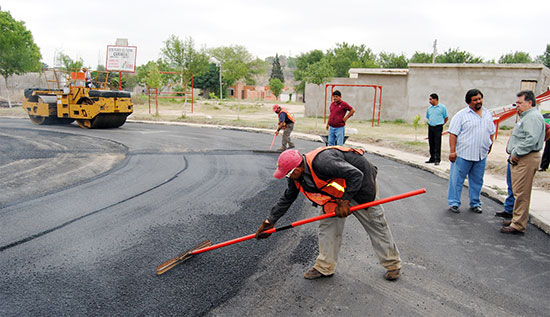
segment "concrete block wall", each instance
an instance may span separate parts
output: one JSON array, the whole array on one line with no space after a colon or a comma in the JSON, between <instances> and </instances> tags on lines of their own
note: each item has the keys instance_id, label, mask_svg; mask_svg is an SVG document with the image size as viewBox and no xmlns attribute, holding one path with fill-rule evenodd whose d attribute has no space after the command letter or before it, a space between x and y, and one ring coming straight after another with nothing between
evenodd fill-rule
<instances>
[{"instance_id":1,"label":"concrete block wall","mask_svg":"<svg viewBox=\"0 0 550 317\"><path fill-rule=\"evenodd\" d=\"M426 110L429 105L428 101L430 93L437 93L442 103L446 105L450 116L467 106L464 99L468 89L477 88L484 93L484 107L492 108L511 104L515 102L517 92L521 90L523 81L536 81L535 95L538 95L550 88L550 70L540 64L509 64L505 65L491 64L409 64L409 70L389 70L385 71L368 69L364 70L349 70L356 78L335 78L330 81L331 84L370 84L383 85L381 121L401 119L411 122L415 116L419 115L424 119ZM356 114L351 120L370 120L372 116L373 89L354 87L335 87L342 92L342 98L356 109ZM324 85L318 86L309 83L306 87L306 97L305 112L306 116L314 116L316 110L319 116L324 115ZM514 118L504 121L505 125L514 126Z\"/></svg>"},{"instance_id":2,"label":"concrete block wall","mask_svg":"<svg viewBox=\"0 0 550 317\"><path fill-rule=\"evenodd\" d=\"M9 90L9 96L12 102L22 102L24 97L23 93L25 88L40 87L46 87L44 82L41 77L41 73L26 73L28 74L10 76L8 79L8 85L6 89L6 82L4 77L0 76L0 99L7 100Z\"/></svg>"},{"instance_id":3,"label":"concrete block wall","mask_svg":"<svg viewBox=\"0 0 550 317\"><path fill-rule=\"evenodd\" d=\"M409 64L408 93L408 117L413 117L417 114L424 115L428 104L428 96L432 93L438 93L441 103L446 105L450 116L467 106L465 99L465 95L468 90L474 88L481 90L484 95L484 107L491 108L512 104L516 99L516 93L520 91L522 80L532 80L537 81L536 95L542 93L549 84L550 76L544 74L544 70L548 70L537 65L533 68L531 64L509 65L457 64Z\"/></svg>"}]
</instances>

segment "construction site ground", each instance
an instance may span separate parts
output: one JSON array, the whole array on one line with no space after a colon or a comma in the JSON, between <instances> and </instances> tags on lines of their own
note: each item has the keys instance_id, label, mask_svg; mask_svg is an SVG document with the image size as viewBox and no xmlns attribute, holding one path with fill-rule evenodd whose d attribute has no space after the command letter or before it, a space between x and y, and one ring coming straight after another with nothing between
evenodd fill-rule
<instances>
[{"instance_id":1,"label":"construction site ground","mask_svg":"<svg viewBox=\"0 0 550 317\"><path fill-rule=\"evenodd\" d=\"M233 126L271 134L275 131L277 118L272 109L274 102L257 101L207 100L195 100L192 106L189 100L185 105L181 100L173 101L165 100L157 106L153 103L149 105L147 96L133 96L134 113L127 119L163 123L183 123ZM450 165L447 159L449 152L448 139L445 135L442 140L442 163L438 166L423 163L429 157L429 148L427 138L427 127L422 125L415 128L410 122L413 118L405 118L401 120L387 121L382 117L379 124L370 120L359 120L352 118L347 124L349 138L346 144L363 146L369 151L424 169L429 170L443 177L448 177ZM507 155L505 148L513 127L501 126L491 152L488 157L484 185L484 193L499 201L504 201L507 189L505 180ZM531 221L545 232L550 232L550 194L550 170L536 173L531 204ZM317 118L304 116L304 105L300 103L281 103L280 105L288 109L296 119L293 137L320 139L319 135L327 134L323 116ZM27 117L22 107L7 108L1 107L0 116ZM280 147L280 136L276 141L274 148Z\"/></svg>"}]
</instances>

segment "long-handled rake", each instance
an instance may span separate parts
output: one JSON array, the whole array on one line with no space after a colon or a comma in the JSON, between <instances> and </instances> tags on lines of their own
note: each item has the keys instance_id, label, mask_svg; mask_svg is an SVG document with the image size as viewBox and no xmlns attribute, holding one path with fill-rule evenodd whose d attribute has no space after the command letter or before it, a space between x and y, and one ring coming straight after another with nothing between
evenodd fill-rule
<instances>
[{"instance_id":1,"label":"long-handled rake","mask_svg":"<svg viewBox=\"0 0 550 317\"><path fill-rule=\"evenodd\" d=\"M275 140L277 136L277 134L275 134L272 141L270 148L270 150L272 150Z\"/></svg>"},{"instance_id":2,"label":"long-handled rake","mask_svg":"<svg viewBox=\"0 0 550 317\"><path fill-rule=\"evenodd\" d=\"M212 246L210 240L206 240L194 248L174 258L163 263L157 267L157 275L161 275L179 264L198 254L230 245L252 239L255 237L255 233L213 245ZM362 204L351 207L349 211L354 211L390 202L425 193L427 189L423 188L417 190L385 198ZM325 214L297 221L283 227L270 229L263 231L266 233L274 233L312 222L335 216L335 212Z\"/></svg>"}]
</instances>

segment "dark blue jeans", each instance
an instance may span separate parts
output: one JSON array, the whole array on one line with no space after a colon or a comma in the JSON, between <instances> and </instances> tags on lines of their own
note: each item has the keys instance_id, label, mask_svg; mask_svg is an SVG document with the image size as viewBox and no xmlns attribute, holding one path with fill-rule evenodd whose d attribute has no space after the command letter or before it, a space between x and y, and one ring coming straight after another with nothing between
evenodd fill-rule
<instances>
[{"instance_id":1,"label":"dark blue jeans","mask_svg":"<svg viewBox=\"0 0 550 317\"><path fill-rule=\"evenodd\" d=\"M510 214L513 214L513 210L515 201L515 198L513 194L512 184L510 167L510 163L508 163L507 166L506 180L507 184L507 196L504 203L504 211Z\"/></svg>"}]
</instances>

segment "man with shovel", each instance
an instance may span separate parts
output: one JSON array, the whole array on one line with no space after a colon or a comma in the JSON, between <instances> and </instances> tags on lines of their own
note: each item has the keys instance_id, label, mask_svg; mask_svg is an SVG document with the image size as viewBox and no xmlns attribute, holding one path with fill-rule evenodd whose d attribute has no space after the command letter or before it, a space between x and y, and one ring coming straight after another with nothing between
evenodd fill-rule
<instances>
[{"instance_id":1,"label":"man with shovel","mask_svg":"<svg viewBox=\"0 0 550 317\"><path fill-rule=\"evenodd\" d=\"M291 149L295 147L294 143L291 142L290 135L293 130L295 120L291 114L284 108L283 108L278 105L273 105L273 111L277 114L279 119L278 124L277 131L276 129L275 135L277 135L281 129L284 130L282 138L282 146L277 150L281 152L287 149Z\"/></svg>"},{"instance_id":2,"label":"man with shovel","mask_svg":"<svg viewBox=\"0 0 550 317\"><path fill-rule=\"evenodd\" d=\"M278 219L284 215L301 192L316 205L323 206L321 213L335 212L337 217L327 218L320 221L318 231L319 254L314 267L304 274L305 279L314 279L333 276L342 240L342 234L346 217L351 214L350 207L378 199L377 185L376 180L377 168L368 161L363 155L364 151L341 146L328 146L319 148L302 156L298 150L287 150L280 154L274 177L280 179L287 176L288 187L268 216L262 223L255 236L258 239L266 238L271 234L262 232L273 228ZM395 280L400 277L401 261L398 250L386 221L382 206L378 205L353 212L368 234L375 252L380 262L387 270L384 277L388 280Z\"/></svg>"}]
</instances>

